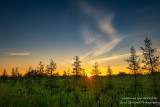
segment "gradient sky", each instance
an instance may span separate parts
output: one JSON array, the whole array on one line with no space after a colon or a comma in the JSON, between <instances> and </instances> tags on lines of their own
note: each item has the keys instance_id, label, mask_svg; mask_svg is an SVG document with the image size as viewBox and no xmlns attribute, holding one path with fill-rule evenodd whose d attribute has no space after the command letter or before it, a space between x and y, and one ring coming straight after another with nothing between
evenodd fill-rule
<instances>
[{"instance_id":1,"label":"gradient sky","mask_svg":"<svg viewBox=\"0 0 160 107\"><path fill-rule=\"evenodd\" d=\"M42 61L45 67L49 62L51 58L57 63L57 71L61 73L69 68L72 69L73 57L79 56L82 62L82 67L85 68L87 73L91 72L92 65L95 61L99 63L99 69L101 70L102 74L106 74L107 66L110 65L113 70L114 75L120 71L125 71L130 72L126 69L127 63L123 60L129 56L130 48L132 46L134 46L138 54L141 58L142 51L140 49L146 36L150 38L153 43L153 47L157 48L157 50L160 50L160 0L114 0L110 1L104 0L55 0L51 1L45 0L42 1L38 0L1 0L0 3L0 68L1 73L5 67L9 75L12 67L19 67L19 72L25 73L30 65L33 69L37 69L39 61Z\"/></svg>"}]
</instances>

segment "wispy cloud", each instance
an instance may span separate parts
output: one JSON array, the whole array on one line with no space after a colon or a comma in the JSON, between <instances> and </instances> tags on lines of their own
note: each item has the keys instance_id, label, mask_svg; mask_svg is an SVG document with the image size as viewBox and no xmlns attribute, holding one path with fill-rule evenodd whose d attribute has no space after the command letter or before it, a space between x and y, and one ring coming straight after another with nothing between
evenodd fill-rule
<instances>
[{"instance_id":1,"label":"wispy cloud","mask_svg":"<svg viewBox=\"0 0 160 107\"><path fill-rule=\"evenodd\" d=\"M91 52L87 52L86 54L81 57L80 56L80 60L82 60L91 54L92 54L92 50Z\"/></svg>"},{"instance_id":2,"label":"wispy cloud","mask_svg":"<svg viewBox=\"0 0 160 107\"><path fill-rule=\"evenodd\" d=\"M128 54L117 54L107 57L93 60L90 61L91 66L92 65L96 62L101 63L105 61L115 60L119 60L121 58L125 58L130 56L130 53L126 53ZM142 52L137 52L136 55L142 55Z\"/></svg>"},{"instance_id":3,"label":"wispy cloud","mask_svg":"<svg viewBox=\"0 0 160 107\"><path fill-rule=\"evenodd\" d=\"M90 63L92 65L96 62L101 63L107 61L114 60L118 60L122 58L124 58L124 59L130 56L132 54L128 53L125 53L127 54L116 54L108 57L96 59L95 60L91 60ZM137 53L136 51L136 55L140 56L144 54L143 53L142 51L138 51ZM157 51L158 52L160 52L159 48Z\"/></svg>"},{"instance_id":4,"label":"wispy cloud","mask_svg":"<svg viewBox=\"0 0 160 107\"><path fill-rule=\"evenodd\" d=\"M113 28L111 23L114 17L114 15L110 13L110 14L103 19L100 20L99 18L98 22L101 29L104 33L109 34L109 35L111 38L115 36L116 32L117 31Z\"/></svg>"},{"instance_id":5,"label":"wispy cloud","mask_svg":"<svg viewBox=\"0 0 160 107\"><path fill-rule=\"evenodd\" d=\"M92 55L97 56L98 56L108 52L112 50L121 40L121 38L115 37L111 40L111 41L107 43L102 43L104 42L99 43L97 47L98 47L95 51L94 49L94 54Z\"/></svg>"},{"instance_id":6,"label":"wispy cloud","mask_svg":"<svg viewBox=\"0 0 160 107\"><path fill-rule=\"evenodd\" d=\"M98 39L99 35L97 34L93 34L87 27L83 27L82 30L82 32L84 39L86 45L94 42Z\"/></svg>"},{"instance_id":7,"label":"wispy cloud","mask_svg":"<svg viewBox=\"0 0 160 107\"><path fill-rule=\"evenodd\" d=\"M87 52L84 56L82 56L83 58L87 56L88 55L99 56L112 50L118 43L122 41L123 38L119 37L116 30L115 29L112 25L112 20L113 22L114 16L115 16L113 12L106 12L105 14L102 12L95 9L89 5L85 4L83 4L82 7L82 11L95 20L95 22L99 28L101 30L97 33L95 33L91 30L86 27L84 27L82 28L82 32L86 46L88 44L94 43L95 45L95 46L92 51ZM101 33L105 34L105 37L101 35ZM108 38L107 40L105 39Z\"/></svg>"},{"instance_id":8,"label":"wispy cloud","mask_svg":"<svg viewBox=\"0 0 160 107\"><path fill-rule=\"evenodd\" d=\"M27 56L32 54L30 53L6 53L9 55L22 56Z\"/></svg>"}]
</instances>

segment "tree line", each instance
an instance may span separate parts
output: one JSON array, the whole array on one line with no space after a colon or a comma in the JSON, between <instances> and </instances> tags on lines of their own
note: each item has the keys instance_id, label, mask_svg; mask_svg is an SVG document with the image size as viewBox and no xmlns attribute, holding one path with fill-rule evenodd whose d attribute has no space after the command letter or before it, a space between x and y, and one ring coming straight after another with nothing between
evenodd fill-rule
<instances>
[{"instance_id":1,"label":"tree line","mask_svg":"<svg viewBox=\"0 0 160 107\"><path fill-rule=\"evenodd\" d=\"M137 80L137 75L140 71L141 69L148 70L152 80L153 80L154 90L157 95L157 86L155 78L155 72L157 71L159 63L159 56L156 56L156 52L157 52L156 48L152 48L152 44L151 39L150 40L147 36L144 41L144 46L140 47L141 51L142 49L143 57L142 61L136 53L135 47L134 49L133 45L130 49L130 55L128 59L125 59L125 61L129 64L127 68L134 74L134 89L136 93L138 81ZM47 76L50 77L50 83L54 82L53 81L53 77L55 76L59 76L59 74L57 73L55 73L57 66L57 64L51 59L49 64L45 67L47 68L45 70L44 65L41 60L39 64L38 65L38 69L32 69L32 67L30 66L27 72L24 76L25 77L35 77L39 78L39 81L43 76ZM80 76L86 76L85 69L84 70L81 66L81 62L78 56L75 56L74 61L75 62L71 65L73 66L72 73L69 68L68 71L69 72L64 71L63 76L70 76L71 73L75 78L75 82L77 87L77 83ZM98 67L99 67L99 64L96 62L95 61L92 71L89 73L93 76L100 76L101 74L101 73ZM13 78L18 77L22 77L22 74L19 73L18 68L17 66L16 68L12 68L11 77ZM111 76L113 72L109 64L108 67L106 71L106 75L107 74L109 78L108 83L111 83ZM5 82L7 78L8 77L6 69L4 69L1 77L2 77ZM144 64L143 65L141 68L140 64ZM110 85L109 87L111 87Z\"/></svg>"}]
</instances>

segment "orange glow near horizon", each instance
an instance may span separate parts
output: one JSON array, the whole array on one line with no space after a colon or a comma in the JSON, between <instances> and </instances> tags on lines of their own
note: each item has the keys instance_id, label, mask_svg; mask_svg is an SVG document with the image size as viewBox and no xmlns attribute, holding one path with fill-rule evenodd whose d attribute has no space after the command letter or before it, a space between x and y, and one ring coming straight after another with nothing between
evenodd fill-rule
<instances>
[{"instance_id":1,"label":"orange glow near horizon","mask_svg":"<svg viewBox=\"0 0 160 107\"><path fill-rule=\"evenodd\" d=\"M9 59L5 60L4 59L0 61L0 75L2 75L4 69L6 69L8 75L10 76L12 71L12 68L14 68L18 67L18 71L23 75L27 72L30 66L33 68L31 69L38 69L39 65L39 59L41 58L35 58L35 59L32 57L31 56L32 60L28 58L21 59L17 58L10 60ZM132 73L129 69L125 68L128 66L128 63L123 60L124 59L123 57L120 61L120 59L111 61L112 62L99 62L99 69L102 74L101 75L101 76L105 76L107 72L107 65L111 64L111 68L113 72L112 75L116 75L120 73L118 72L124 72L128 74L132 74ZM55 58L54 62L55 61L57 65L57 69L56 70L54 73L58 73L57 72L61 75L63 75L63 72L64 70L68 72L68 68L70 71L70 76L72 73L73 67L72 65L74 60L63 60L61 59L59 60ZM91 71L92 71L93 67L94 66L90 64L90 61L82 60L81 66L85 69L88 79L89 78L93 75L89 76ZM44 66L44 70L46 70L46 64L47 66L50 62L49 58L43 57L41 60ZM147 70L143 70L142 73L146 73L148 72ZM69 59L71 59L70 57ZM49 60L46 60L47 59Z\"/></svg>"},{"instance_id":2,"label":"orange glow near horizon","mask_svg":"<svg viewBox=\"0 0 160 107\"><path fill-rule=\"evenodd\" d=\"M116 75L120 73L118 72L124 72L128 74L132 74L134 72L131 72L131 71L127 69L122 66L123 67L119 66L117 67L113 67L112 70L113 70L113 74L111 75ZM28 70L29 65L27 66L18 66L18 68L19 74L20 72L23 76ZM7 71L7 75L9 75L10 76L12 71L12 67L6 66L5 68L1 67L3 68L0 68L0 75L2 75L4 69L8 70ZM63 71L65 70L66 71L68 70L64 67L59 67L59 69L58 67L54 73L58 73L57 72L61 75L63 75ZM89 68L85 68L87 75L88 79L89 78L93 76L89 73L91 71L92 67L87 67ZM102 72L101 76L105 76L107 71L106 72L106 68L104 67L100 67L100 71ZM140 72L143 74L144 73L149 73L147 72L149 71L145 70ZM36 66L32 66L33 69L38 69L38 66L34 65ZM70 73L72 72L72 68L69 70L71 70ZM14 66L14 68L17 67L17 66Z\"/></svg>"}]
</instances>

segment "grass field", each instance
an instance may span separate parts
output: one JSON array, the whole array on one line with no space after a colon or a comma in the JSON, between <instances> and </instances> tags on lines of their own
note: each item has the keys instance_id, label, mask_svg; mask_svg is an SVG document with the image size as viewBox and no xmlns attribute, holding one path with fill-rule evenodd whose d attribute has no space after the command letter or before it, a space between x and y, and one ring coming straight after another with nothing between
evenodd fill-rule
<instances>
[{"instance_id":1,"label":"grass field","mask_svg":"<svg viewBox=\"0 0 160 107\"><path fill-rule=\"evenodd\" d=\"M3 107L28 107L32 106L53 107L128 107L132 106L141 107L157 107L159 103L153 104L140 103L138 104L130 104L133 102L138 102L142 101L147 102L160 102L160 73L156 73L156 82L158 92L159 93L155 94L153 86L153 82L150 75L137 75L137 87L135 92L134 85L134 75L112 75L110 81L109 80L108 76L89 77L79 76L77 86L75 83L75 76L54 76L51 84L50 77L45 76L37 77L14 77L16 78L11 77L5 78L5 79L1 77L0 82L0 106ZM131 99L125 99L127 98L133 98ZM149 99L143 99L145 98L151 98ZM158 98L156 99L150 99L152 98Z\"/></svg>"}]
</instances>

